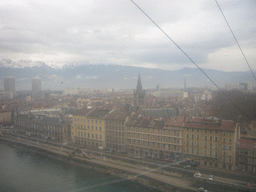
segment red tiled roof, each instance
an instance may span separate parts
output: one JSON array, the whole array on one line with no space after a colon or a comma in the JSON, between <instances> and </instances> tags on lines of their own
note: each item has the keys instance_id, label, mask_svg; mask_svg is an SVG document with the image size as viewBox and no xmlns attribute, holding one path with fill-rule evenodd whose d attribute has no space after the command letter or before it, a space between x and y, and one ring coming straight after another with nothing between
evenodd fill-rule
<instances>
[{"instance_id":1,"label":"red tiled roof","mask_svg":"<svg viewBox=\"0 0 256 192\"><path fill-rule=\"evenodd\" d=\"M240 149L245 149L252 150L256 151L256 141L247 139L241 139L243 140L239 140L239 142L237 144L237 148Z\"/></svg>"},{"instance_id":2,"label":"red tiled roof","mask_svg":"<svg viewBox=\"0 0 256 192\"><path fill-rule=\"evenodd\" d=\"M200 118L194 118L192 119L187 119L185 125L184 123L183 127L188 128L195 128L204 129L219 130L230 131L234 131L235 129L235 122L231 120L224 120L218 119L220 120L215 120Z\"/></svg>"},{"instance_id":3,"label":"red tiled roof","mask_svg":"<svg viewBox=\"0 0 256 192\"><path fill-rule=\"evenodd\" d=\"M184 123L184 119L186 119L182 116L176 116L172 118L168 118L164 123L165 123L165 126L182 126Z\"/></svg>"},{"instance_id":4,"label":"red tiled roof","mask_svg":"<svg viewBox=\"0 0 256 192\"><path fill-rule=\"evenodd\" d=\"M85 116L94 109L90 109L84 108L79 110L78 110L74 112L74 115L81 116Z\"/></svg>"}]
</instances>

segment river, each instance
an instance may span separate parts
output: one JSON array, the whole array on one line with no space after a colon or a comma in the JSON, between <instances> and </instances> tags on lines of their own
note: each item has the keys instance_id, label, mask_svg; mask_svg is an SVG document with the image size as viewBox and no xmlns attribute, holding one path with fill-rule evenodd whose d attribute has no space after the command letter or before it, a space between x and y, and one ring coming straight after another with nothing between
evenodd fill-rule
<instances>
[{"instance_id":1,"label":"river","mask_svg":"<svg viewBox=\"0 0 256 192\"><path fill-rule=\"evenodd\" d=\"M124 180L116 176L112 176L108 174L89 169L83 168L53 159L38 153L32 152L26 149L15 148L6 144L0 143L0 191L9 192L82 192L154 192L159 192L158 190L150 188L141 184L133 182L129 180Z\"/></svg>"}]
</instances>

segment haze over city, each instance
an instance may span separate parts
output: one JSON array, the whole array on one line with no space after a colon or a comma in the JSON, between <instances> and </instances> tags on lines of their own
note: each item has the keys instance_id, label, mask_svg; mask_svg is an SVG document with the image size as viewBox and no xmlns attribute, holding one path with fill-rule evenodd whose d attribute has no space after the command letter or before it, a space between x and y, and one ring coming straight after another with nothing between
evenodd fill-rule
<instances>
[{"instance_id":1,"label":"haze over city","mask_svg":"<svg viewBox=\"0 0 256 192\"><path fill-rule=\"evenodd\" d=\"M0 191L43 191L142 192L158 191L183 192L256 192L256 53L256 0L214 0L210 1L196 0L149 1L135 0L88 0L84 1L64 0L0 0L0 168Z\"/></svg>"}]
</instances>

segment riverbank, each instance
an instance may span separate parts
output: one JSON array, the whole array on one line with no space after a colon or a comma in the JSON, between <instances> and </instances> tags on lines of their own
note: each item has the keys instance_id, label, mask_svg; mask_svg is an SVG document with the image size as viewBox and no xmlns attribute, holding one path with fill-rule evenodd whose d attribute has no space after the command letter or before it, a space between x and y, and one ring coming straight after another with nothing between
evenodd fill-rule
<instances>
[{"instance_id":1,"label":"riverbank","mask_svg":"<svg viewBox=\"0 0 256 192\"><path fill-rule=\"evenodd\" d=\"M149 171L143 171L130 167L126 167L123 163L121 166L120 162L107 162L102 160L96 159L87 159L80 157L76 156L70 157L67 152L63 151L48 147L30 143L9 138L0 138L0 141L13 146L17 148L25 148L31 151L45 155L50 158L53 158L57 160L62 161L78 166L88 169L91 169L120 177L120 181L125 180L131 180L138 183L163 191L178 191L182 192L189 191L197 191L197 189L193 187L189 186L190 181L187 179L175 177L168 176L162 173Z\"/></svg>"}]
</instances>

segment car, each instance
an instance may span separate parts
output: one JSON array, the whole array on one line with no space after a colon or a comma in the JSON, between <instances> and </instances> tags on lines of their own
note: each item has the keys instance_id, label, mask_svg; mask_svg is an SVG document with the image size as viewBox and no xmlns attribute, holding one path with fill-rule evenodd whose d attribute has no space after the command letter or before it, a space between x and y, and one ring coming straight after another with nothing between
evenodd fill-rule
<instances>
[{"instance_id":1,"label":"car","mask_svg":"<svg viewBox=\"0 0 256 192\"><path fill-rule=\"evenodd\" d=\"M209 180L213 180L214 178L213 174L212 176L211 174L209 177Z\"/></svg>"},{"instance_id":2,"label":"car","mask_svg":"<svg viewBox=\"0 0 256 192\"><path fill-rule=\"evenodd\" d=\"M191 169L191 166L190 165L186 165L182 168L187 169Z\"/></svg>"},{"instance_id":3,"label":"car","mask_svg":"<svg viewBox=\"0 0 256 192\"><path fill-rule=\"evenodd\" d=\"M134 158L139 159L141 158L139 157L141 156L137 155L135 156L134 157Z\"/></svg>"},{"instance_id":4,"label":"car","mask_svg":"<svg viewBox=\"0 0 256 192\"><path fill-rule=\"evenodd\" d=\"M202 177L201 173L198 172L194 174L193 177Z\"/></svg>"},{"instance_id":5,"label":"car","mask_svg":"<svg viewBox=\"0 0 256 192\"><path fill-rule=\"evenodd\" d=\"M169 158L166 158L165 161L168 162L173 162L173 160Z\"/></svg>"},{"instance_id":6,"label":"car","mask_svg":"<svg viewBox=\"0 0 256 192\"><path fill-rule=\"evenodd\" d=\"M62 143L62 145L67 145L66 141L65 143Z\"/></svg>"},{"instance_id":7,"label":"car","mask_svg":"<svg viewBox=\"0 0 256 192\"><path fill-rule=\"evenodd\" d=\"M204 192L204 188L202 187L200 187L199 190L199 192Z\"/></svg>"}]
</instances>

